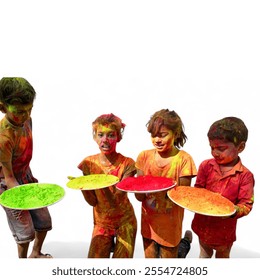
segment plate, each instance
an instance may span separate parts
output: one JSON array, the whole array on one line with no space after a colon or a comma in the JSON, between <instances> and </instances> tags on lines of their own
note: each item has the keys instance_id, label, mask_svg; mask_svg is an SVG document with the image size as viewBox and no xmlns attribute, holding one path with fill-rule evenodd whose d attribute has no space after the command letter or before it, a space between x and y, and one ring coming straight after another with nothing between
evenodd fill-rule
<instances>
[{"instance_id":1,"label":"plate","mask_svg":"<svg viewBox=\"0 0 260 280\"><path fill-rule=\"evenodd\" d=\"M108 174L92 174L88 175L82 176L72 179L66 184L69 188L77 190L95 190L100 189L114 185L119 182L119 178L116 176Z\"/></svg>"},{"instance_id":2,"label":"plate","mask_svg":"<svg viewBox=\"0 0 260 280\"><path fill-rule=\"evenodd\" d=\"M175 186L176 184L177 183L170 178L148 175L143 175L145 176L132 177L128 177L119 182L116 187L120 190L123 191L137 193L149 193L162 191L167 190Z\"/></svg>"},{"instance_id":3,"label":"plate","mask_svg":"<svg viewBox=\"0 0 260 280\"><path fill-rule=\"evenodd\" d=\"M178 186L173 189L167 192L169 198L176 204L186 209L199 214L210 216L214 216L225 217L230 216L236 212L234 205L231 201L221 195L221 194L210 191L204 188L200 188L187 186Z\"/></svg>"},{"instance_id":4,"label":"plate","mask_svg":"<svg viewBox=\"0 0 260 280\"><path fill-rule=\"evenodd\" d=\"M8 208L20 210L29 210L41 208L52 205L62 199L65 194L65 192L63 188L55 184L43 183L32 183L28 184L24 184L7 190L3 192L0 196L0 204L5 207Z\"/></svg>"}]
</instances>

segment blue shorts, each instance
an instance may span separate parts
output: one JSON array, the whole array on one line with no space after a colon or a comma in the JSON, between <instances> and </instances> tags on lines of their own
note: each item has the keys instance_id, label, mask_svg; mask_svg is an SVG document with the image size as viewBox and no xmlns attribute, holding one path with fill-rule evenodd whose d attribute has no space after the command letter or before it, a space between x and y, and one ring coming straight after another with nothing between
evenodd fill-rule
<instances>
[{"instance_id":1,"label":"blue shorts","mask_svg":"<svg viewBox=\"0 0 260 280\"><path fill-rule=\"evenodd\" d=\"M35 231L48 231L52 229L52 223L50 214L47 207L33 210L19 210L11 209L3 207L6 213L9 226L16 243L20 244L30 242L35 239ZM5 189L2 187L0 187L0 195Z\"/></svg>"}]
</instances>

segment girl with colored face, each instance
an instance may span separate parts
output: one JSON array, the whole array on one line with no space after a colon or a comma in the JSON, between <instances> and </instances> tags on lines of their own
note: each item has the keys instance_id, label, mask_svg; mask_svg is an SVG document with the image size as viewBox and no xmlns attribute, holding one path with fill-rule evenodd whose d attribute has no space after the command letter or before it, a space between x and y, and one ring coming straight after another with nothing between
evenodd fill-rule
<instances>
[{"instance_id":1,"label":"girl with colored face","mask_svg":"<svg viewBox=\"0 0 260 280\"><path fill-rule=\"evenodd\" d=\"M134 210L128 198L127 193L117 190L115 186L111 186L106 188L92 191L82 191L85 200L93 207L94 219L94 227L88 255L89 258L109 258L113 251L112 257L117 258L132 258L134 252L137 224ZM100 116L92 123L93 133L93 137L98 146L100 153L85 157L78 167L84 175L93 174L110 174L116 176L121 180L124 178L136 175L136 170L134 160L119 153L116 150L117 143L121 141L125 125L118 117L112 114L105 114Z\"/></svg>"},{"instance_id":2,"label":"girl with colored face","mask_svg":"<svg viewBox=\"0 0 260 280\"><path fill-rule=\"evenodd\" d=\"M163 155L164 154L170 153L174 146L174 135L172 131L173 130L168 129L166 126L162 125L156 135L151 135L151 140L153 145L159 154Z\"/></svg>"},{"instance_id":3,"label":"girl with colored face","mask_svg":"<svg viewBox=\"0 0 260 280\"><path fill-rule=\"evenodd\" d=\"M184 132L182 121L175 111L170 111L166 108L157 112L152 116L147 125L147 130L151 135L151 139L154 149L142 151L138 156L136 163L137 175L146 175L159 176L171 178L179 185L190 185L192 177L196 176L197 171L192 157L186 152L180 149L185 143L187 138ZM172 202L167 196L167 191L163 191L155 193L136 194L136 198L142 202L141 227L141 232L143 239L145 258L168 258L185 257L190 249L190 241L186 246L182 246L183 239L181 239L182 235L182 225L184 210ZM179 244L183 251L179 250Z\"/></svg>"},{"instance_id":4,"label":"girl with colored face","mask_svg":"<svg viewBox=\"0 0 260 280\"><path fill-rule=\"evenodd\" d=\"M225 218L208 216L195 214L192 223L192 229L198 235L200 246L200 258L211 258L215 252L215 258L229 258L232 246L236 238L236 227L238 219L249 214L252 209L254 200L254 176L242 163L239 154L244 150L248 135L248 130L244 123L241 119L234 117L227 117L213 123L210 128L207 135L211 149L212 159L205 160L200 164L198 174L196 180L195 187L205 188L211 191L219 193L234 203L236 209L236 213L230 217Z\"/></svg>"}]
</instances>

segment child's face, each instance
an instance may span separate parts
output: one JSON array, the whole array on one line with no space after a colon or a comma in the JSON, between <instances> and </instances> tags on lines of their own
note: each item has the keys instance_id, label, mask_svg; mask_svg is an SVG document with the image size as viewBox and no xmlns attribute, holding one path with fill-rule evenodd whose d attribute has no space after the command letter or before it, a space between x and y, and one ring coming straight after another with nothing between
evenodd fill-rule
<instances>
[{"instance_id":1,"label":"child's face","mask_svg":"<svg viewBox=\"0 0 260 280\"><path fill-rule=\"evenodd\" d=\"M95 136L95 140L98 145L101 152L105 154L109 154L114 152L116 151L116 147L118 140L117 131L113 129L108 126L104 126L100 125L101 126L98 126Z\"/></svg>"},{"instance_id":2,"label":"child's face","mask_svg":"<svg viewBox=\"0 0 260 280\"><path fill-rule=\"evenodd\" d=\"M151 139L152 143L156 150L160 153L166 152L172 149L174 145L175 136L172 131L165 126L161 126L161 127L156 135L151 135Z\"/></svg>"},{"instance_id":3,"label":"child's face","mask_svg":"<svg viewBox=\"0 0 260 280\"><path fill-rule=\"evenodd\" d=\"M15 105L7 105L5 108L6 113L5 113L7 118L12 124L17 126L21 126L30 118L32 109L33 108L33 104L17 104Z\"/></svg>"},{"instance_id":4,"label":"child's face","mask_svg":"<svg viewBox=\"0 0 260 280\"><path fill-rule=\"evenodd\" d=\"M239 153L243 151L245 144L243 141L240 145L236 146L231 142L227 142L222 140L209 140L209 142L211 149L211 153L214 158L219 165L230 166L234 166L237 162Z\"/></svg>"}]
</instances>

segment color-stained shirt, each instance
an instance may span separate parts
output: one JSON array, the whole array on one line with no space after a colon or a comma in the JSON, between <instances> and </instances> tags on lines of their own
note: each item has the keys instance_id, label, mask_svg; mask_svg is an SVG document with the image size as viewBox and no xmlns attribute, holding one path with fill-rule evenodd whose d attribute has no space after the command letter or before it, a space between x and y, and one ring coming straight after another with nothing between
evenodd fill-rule
<instances>
[{"instance_id":1,"label":"color-stained shirt","mask_svg":"<svg viewBox=\"0 0 260 280\"><path fill-rule=\"evenodd\" d=\"M1 163L6 162L12 162L12 167L16 180L21 184L31 183L38 181L33 176L30 167L30 163L32 156L33 147L32 132L32 120L30 119L24 123L23 127L14 126L4 117L0 122L0 178L4 177L2 170Z\"/></svg>"},{"instance_id":2,"label":"color-stained shirt","mask_svg":"<svg viewBox=\"0 0 260 280\"><path fill-rule=\"evenodd\" d=\"M167 191L158 192L147 194L147 198L142 203L141 233L143 237L156 241L158 244L169 247L174 247L178 245L181 239L182 233L182 224L184 213L184 209L173 203L167 196ZM171 162L163 167L159 167L156 163L155 158L156 149L152 149L141 152L138 156L136 163L136 168L142 171L146 175L158 176L171 178L178 183L178 178L189 176L194 177L197 173L196 167L192 158L187 152L181 150L173 157Z\"/></svg>"},{"instance_id":3,"label":"color-stained shirt","mask_svg":"<svg viewBox=\"0 0 260 280\"><path fill-rule=\"evenodd\" d=\"M205 215L195 214L192 223L192 229L205 244L220 246L221 245L225 245L233 243L236 239L236 231L237 219L248 214L252 209L254 198L254 175L242 164L241 160L227 173L223 176L215 159L210 159L202 162L199 168L196 180L195 187L205 188L211 191L219 193L240 208L235 215L227 218L206 216Z\"/></svg>"},{"instance_id":4,"label":"color-stained shirt","mask_svg":"<svg viewBox=\"0 0 260 280\"><path fill-rule=\"evenodd\" d=\"M115 186L106 187L106 191L110 192L114 199L114 207L111 206L105 194L104 189L94 190L98 203L93 209L94 219L94 224L95 224L108 229L114 230L120 227L122 224L132 222L133 225L136 224L136 220L133 207L128 198L128 194L117 190ZM115 163L109 167L105 167L100 163L99 158L99 154L86 157L78 166L79 169L83 171L83 174L110 174L116 176L121 180L123 176L131 173L136 170L134 160L119 154L117 159Z\"/></svg>"}]
</instances>

